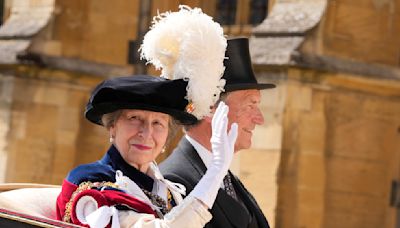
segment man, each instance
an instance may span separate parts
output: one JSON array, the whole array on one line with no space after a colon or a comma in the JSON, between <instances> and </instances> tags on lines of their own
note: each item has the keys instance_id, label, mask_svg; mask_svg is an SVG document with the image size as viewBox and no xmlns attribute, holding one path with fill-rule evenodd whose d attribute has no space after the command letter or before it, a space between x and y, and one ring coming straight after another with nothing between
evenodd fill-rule
<instances>
[{"instance_id":1,"label":"man","mask_svg":"<svg viewBox=\"0 0 400 228\"><path fill-rule=\"evenodd\" d=\"M248 45L248 39L244 38L229 39L226 53L227 59L223 62L226 68L223 77L226 81L225 89L225 93L221 95L221 99L229 106L229 112L228 117L229 121L228 126L235 122L238 124L238 136L235 145L235 153L243 149L248 149L251 145L252 135L256 125L260 125L264 123L264 119L259 107L261 95L259 90L263 89L274 88L274 84L261 84L257 83L252 69ZM204 174L211 159L211 146L210 142L211 134L211 117L206 117L197 124L186 129L186 134L181 140L178 146L168 158L160 164L161 171L167 179L185 185L188 194ZM211 210L213 218L205 227L221 227L225 228L234 227L240 228L251 227L265 228L270 226L254 198L246 189L237 177L233 175L230 171L224 180L224 185L219 191L214 205Z\"/></svg>"}]
</instances>

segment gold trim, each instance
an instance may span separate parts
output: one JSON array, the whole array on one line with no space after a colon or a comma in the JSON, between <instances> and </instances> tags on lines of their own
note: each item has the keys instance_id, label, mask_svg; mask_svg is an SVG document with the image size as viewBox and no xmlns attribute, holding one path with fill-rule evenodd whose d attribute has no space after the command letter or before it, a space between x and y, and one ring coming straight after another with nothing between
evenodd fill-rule
<instances>
[{"instance_id":1,"label":"gold trim","mask_svg":"<svg viewBox=\"0 0 400 228\"><path fill-rule=\"evenodd\" d=\"M94 188L111 187L115 188L119 188L118 185L112 182L97 182L93 183L93 182L88 181L86 182L82 182L72 194L70 199L67 203L65 207L65 213L63 217L63 221L66 222L71 223L71 219L72 205L73 201L78 194L86 190L88 190Z\"/></svg>"},{"instance_id":2,"label":"gold trim","mask_svg":"<svg viewBox=\"0 0 400 228\"><path fill-rule=\"evenodd\" d=\"M168 189L167 188L167 193L168 203L167 207L169 211L171 210L173 206L172 205L172 195L170 190Z\"/></svg>"}]
</instances>

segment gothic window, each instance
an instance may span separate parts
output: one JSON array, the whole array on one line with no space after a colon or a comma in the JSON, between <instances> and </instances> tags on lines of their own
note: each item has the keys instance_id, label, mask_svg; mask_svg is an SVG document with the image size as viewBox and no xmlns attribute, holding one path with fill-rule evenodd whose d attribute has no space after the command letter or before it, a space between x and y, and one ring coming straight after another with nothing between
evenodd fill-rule
<instances>
[{"instance_id":1,"label":"gothic window","mask_svg":"<svg viewBox=\"0 0 400 228\"><path fill-rule=\"evenodd\" d=\"M267 14L268 1L266 0L251 0L250 3L249 22L249 24L255 25L259 24L266 18Z\"/></svg>"},{"instance_id":2,"label":"gothic window","mask_svg":"<svg viewBox=\"0 0 400 228\"><path fill-rule=\"evenodd\" d=\"M236 15L237 7L237 0L217 0L216 15L215 20L222 25L231 25L235 24Z\"/></svg>"}]
</instances>

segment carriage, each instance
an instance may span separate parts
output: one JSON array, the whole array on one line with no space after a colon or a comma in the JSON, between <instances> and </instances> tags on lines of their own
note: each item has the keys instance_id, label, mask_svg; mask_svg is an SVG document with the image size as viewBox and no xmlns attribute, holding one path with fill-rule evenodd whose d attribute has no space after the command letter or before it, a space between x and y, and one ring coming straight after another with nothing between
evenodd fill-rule
<instances>
[{"instance_id":1,"label":"carriage","mask_svg":"<svg viewBox=\"0 0 400 228\"><path fill-rule=\"evenodd\" d=\"M54 227L75 228L80 226L75 225L56 220L56 199L61 190L61 186L54 185L15 183L10 183L8 184L0 184L0 227L21 228L44 227Z\"/></svg>"}]
</instances>

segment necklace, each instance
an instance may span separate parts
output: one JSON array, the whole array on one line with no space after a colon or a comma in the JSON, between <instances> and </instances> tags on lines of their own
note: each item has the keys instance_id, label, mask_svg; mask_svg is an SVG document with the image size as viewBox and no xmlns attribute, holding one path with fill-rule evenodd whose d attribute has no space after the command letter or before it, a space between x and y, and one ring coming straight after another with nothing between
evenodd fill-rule
<instances>
[{"instance_id":1,"label":"necklace","mask_svg":"<svg viewBox=\"0 0 400 228\"><path fill-rule=\"evenodd\" d=\"M153 205L154 205L160 208L161 213L164 215L170 211L170 208L166 201L162 198L156 194L153 193L148 191L147 190L142 188L142 190L151 201ZM169 190L168 192L168 201L172 200L171 199L171 196Z\"/></svg>"}]
</instances>

